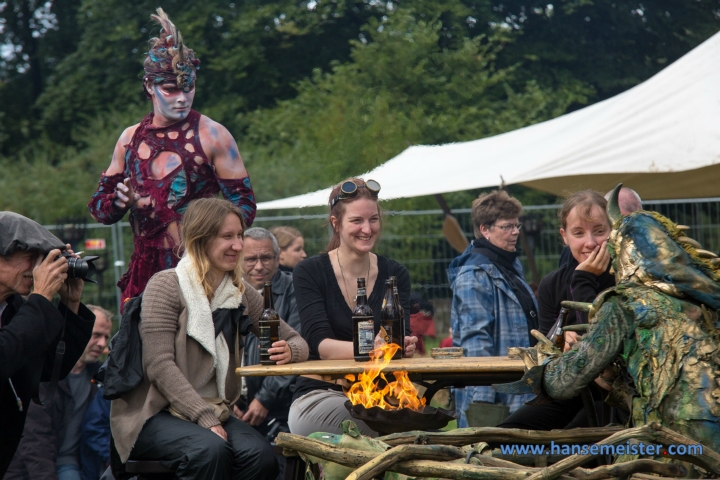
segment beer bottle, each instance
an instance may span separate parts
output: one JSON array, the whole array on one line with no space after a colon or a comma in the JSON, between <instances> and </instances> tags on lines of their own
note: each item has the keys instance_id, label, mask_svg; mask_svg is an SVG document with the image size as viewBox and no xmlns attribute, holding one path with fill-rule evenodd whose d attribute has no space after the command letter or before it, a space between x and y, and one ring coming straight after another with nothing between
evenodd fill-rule
<instances>
[{"instance_id":1,"label":"beer bottle","mask_svg":"<svg viewBox=\"0 0 720 480\"><path fill-rule=\"evenodd\" d=\"M404 310L401 304L398 291L397 282L397 276L392 276L388 278L393 282L393 292L396 304L399 311L401 322L403 341L404 343L404 337L406 332L406 328ZM401 346L404 353L404 344Z\"/></svg>"},{"instance_id":2,"label":"beer bottle","mask_svg":"<svg viewBox=\"0 0 720 480\"><path fill-rule=\"evenodd\" d=\"M565 343L563 328L567 326L567 322L569 314L569 309L562 307L555 323L548 333L547 338L553 341L558 348L563 351Z\"/></svg>"},{"instance_id":3,"label":"beer bottle","mask_svg":"<svg viewBox=\"0 0 720 480\"><path fill-rule=\"evenodd\" d=\"M272 288L272 282L265 282L263 291L264 303L264 309L259 322L259 329L260 365L275 365L274 361L270 360L271 355L267 350L273 346L271 345L279 340L279 316L274 307Z\"/></svg>"},{"instance_id":4,"label":"beer bottle","mask_svg":"<svg viewBox=\"0 0 720 480\"><path fill-rule=\"evenodd\" d=\"M403 358L404 340L404 334L402 320L398 306L395 297L392 280L389 279L385 281L385 293L381 315L381 328L380 332L386 343L394 343L401 347L393 356L392 359L399 359Z\"/></svg>"},{"instance_id":5,"label":"beer bottle","mask_svg":"<svg viewBox=\"0 0 720 480\"><path fill-rule=\"evenodd\" d=\"M400 314L400 318L402 319L404 324L404 310L400 302L397 284L397 277L395 276L390 276L389 278L391 281L393 286L393 290L395 301L396 304Z\"/></svg>"},{"instance_id":6,"label":"beer bottle","mask_svg":"<svg viewBox=\"0 0 720 480\"><path fill-rule=\"evenodd\" d=\"M353 338L353 347L354 359L357 361L370 361L370 354L374 347L374 319L372 310L367 302L366 283L365 278L357 278L357 287L356 306L352 314Z\"/></svg>"}]
</instances>

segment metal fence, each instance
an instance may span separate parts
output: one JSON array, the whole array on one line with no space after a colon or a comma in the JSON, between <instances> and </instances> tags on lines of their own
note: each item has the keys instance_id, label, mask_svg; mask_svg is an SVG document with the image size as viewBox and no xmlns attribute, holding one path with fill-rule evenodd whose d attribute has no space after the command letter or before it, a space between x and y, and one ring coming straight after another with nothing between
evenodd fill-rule
<instances>
[{"instance_id":1,"label":"metal fence","mask_svg":"<svg viewBox=\"0 0 720 480\"><path fill-rule=\"evenodd\" d=\"M458 255L442 235L443 212L439 210L419 211L384 211L382 239L376 245L377 253L393 258L407 267L410 273L414 289L422 290L435 306L438 332L442 337L449 323L449 305L452 294L447 281L446 269L451 260ZM114 311L119 310L119 295L115 285L125 270L133 248L132 233L128 223L124 222L111 226L91 224L86 226L85 237L105 239L106 249L97 253L103 256L98 285L88 285L84 296L86 303L96 303ZM529 283L537 283L541 277L557 268L562 245L558 230L557 217L558 205L524 207L523 230L533 260L534 267L526 254L520 257ZM701 243L704 248L715 252L720 251L720 198L650 201L643 203L645 209L657 211L676 222L691 227L690 235ZM258 216L253 225L267 228L278 225L289 225L303 232L306 251L310 256L323 251L329 239L329 232L325 215L296 215L292 216ZM469 209L459 209L453 213L469 240L474 236ZM49 225L48 228L58 233L63 225ZM75 250L84 250L81 245Z\"/></svg>"}]
</instances>

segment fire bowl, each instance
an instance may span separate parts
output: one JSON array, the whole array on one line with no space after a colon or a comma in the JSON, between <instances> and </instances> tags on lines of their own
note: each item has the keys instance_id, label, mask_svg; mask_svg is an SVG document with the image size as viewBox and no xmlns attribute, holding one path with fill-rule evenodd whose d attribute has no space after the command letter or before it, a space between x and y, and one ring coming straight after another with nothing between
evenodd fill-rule
<instances>
[{"instance_id":1,"label":"fire bowl","mask_svg":"<svg viewBox=\"0 0 720 480\"><path fill-rule=\"evenodd\" d=\"M349 410L352 417L365 423L373 430L381 434L397 433L415 430L436 430L444 427L456 417L446 410L427 406L423 407L422 411L416 411L406 408L395 410L384 410L376 406L368 409L361 405L353 405L349 399L344 405Z\"/></svg>"}]
</instances>

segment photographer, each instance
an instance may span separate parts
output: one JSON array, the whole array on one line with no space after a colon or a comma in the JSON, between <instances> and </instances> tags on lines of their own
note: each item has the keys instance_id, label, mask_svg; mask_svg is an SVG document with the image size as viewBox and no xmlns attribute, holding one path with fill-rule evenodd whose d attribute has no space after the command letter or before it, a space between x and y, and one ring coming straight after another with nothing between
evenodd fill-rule
<instances>
[{"instance_id":1,"label":"photographer","mask_svg":"<svg viewBox=\"0 0 720 480\"><path fill-rule=\"evenodd\" d=\"M32 393L37 390L37 381L50 381L57 345L64 333L65 351L60 370L60 378L64 378L71 370L84 351L91 337L95 315L80 303L83 287L82 279L68 279L68 263L61 253L61 249L72 255L72 250L39 224L23 216L10 212L0 212L0 478L4 475L20 441ZM57 307L51 303L56 293L60 293L60 302Z\"/></svg>"}]
</instances>

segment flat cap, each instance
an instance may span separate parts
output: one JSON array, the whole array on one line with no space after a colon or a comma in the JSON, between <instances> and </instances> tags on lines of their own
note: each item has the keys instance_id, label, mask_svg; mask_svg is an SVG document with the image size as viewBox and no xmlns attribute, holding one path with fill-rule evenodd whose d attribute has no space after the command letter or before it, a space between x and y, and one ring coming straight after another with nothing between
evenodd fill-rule
<instances>
[{"instance_id":1,"label":"flat cap","mask_svg":"<svg viewBox=\"0 0 720 480\"><path fill-rule=\"evenodd\" d=\"M62 241L45 228L36 222L28 218L16 213L3 210L0 214L0 255L6 256L13 253L16 249L23 250L36 250L42 252L48 252L54 249L64 249L65 245Z\"/></svg>"}]
</instances>

